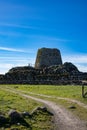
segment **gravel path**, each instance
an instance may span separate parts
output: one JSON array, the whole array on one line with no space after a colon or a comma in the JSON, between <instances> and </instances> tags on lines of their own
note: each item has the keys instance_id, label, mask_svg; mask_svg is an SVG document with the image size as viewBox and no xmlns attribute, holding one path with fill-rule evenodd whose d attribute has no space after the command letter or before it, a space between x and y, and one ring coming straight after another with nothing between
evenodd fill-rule
<instances>
[{"instance_id":1,"label":"gravel path","mask_svg":"<svg viewBox=\"0 0 87 130\"><path fill-rule=\"evenodd\" d=\"M82 107L87 109L87 105L77 100L72 99L68 98L58 97L46 95L42 94L38 94L30 92L27 92L27 94L30 94L44 97L49 98L56 98L62 100L64 100L75 103ZM26 93L26 91L22 91L20 92Z\"/></svg>"},{"instance_id":2,"label":"gravel path","mask_svg":"<svg viewBox=\"0 0 87 130\"><path fill-rule=\"evenodd\" d=\"M47 105L49 109L52 110L53 114L54 112L55 122L55 127L56 125L55 130L87 130L87 128L86 123L73 116L73 115L64 108L63 108L59 105L53 102L38 98L24 94L20 91L20 92L13 89L14 90L10 89L3 89L6 91L10 91L8 92L14 93L26 98L32 99L36 101L40 102L46 105L46 107Z\"/></svg>"}]
</instances>

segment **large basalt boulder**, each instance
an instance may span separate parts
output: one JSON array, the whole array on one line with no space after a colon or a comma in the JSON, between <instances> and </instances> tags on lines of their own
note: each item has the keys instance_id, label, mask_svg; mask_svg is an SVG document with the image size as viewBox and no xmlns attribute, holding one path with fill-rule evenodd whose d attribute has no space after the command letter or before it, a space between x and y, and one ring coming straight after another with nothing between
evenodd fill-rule
<instances>
[{"instance_id":1,"label":"large basalt boulder","mask_svg":"<svg viewBox=\"0 0 87 130\"><path fill-rule=\"evenodd\" d=\"M79 72L77 67L73 64L70 62L65 62L63 66L68 72L74 72L72 71L76 72Z\"/></svg>"},{"instance_id":2,"label":"large basalt boulder","mask_svg":"<svg viewBox=\"0 0 87 130\"><path fill-rule=\"evenodd\" d=\"M7 120L5 116L4 115L0 115L0 126L2 126L7 123Z\"/></svg>"},{"instance_id":3,"label":"large basalt boulder","mask_svg":"<svg viewBox=\"0 0 87 130\"><path fill-rule=\"evenodd\" d=\"M35 68L38 69L44 68L47 67L54 65L62 65L61 53L60 52L58 49L42 48L38 50L35 64Z\"/></svg>"},{"instance_id":4,"label":"large basalt boulder","mask_svg":"<svg viewBox=\"0 0 87 130\"><path fill-rule=\"evenodd\" d=\"M23 119L23 118L21 114L15 110L10 110L8 114L9 117L12 124L18 123L24 120Z\"/></svg>"}]
</instances>

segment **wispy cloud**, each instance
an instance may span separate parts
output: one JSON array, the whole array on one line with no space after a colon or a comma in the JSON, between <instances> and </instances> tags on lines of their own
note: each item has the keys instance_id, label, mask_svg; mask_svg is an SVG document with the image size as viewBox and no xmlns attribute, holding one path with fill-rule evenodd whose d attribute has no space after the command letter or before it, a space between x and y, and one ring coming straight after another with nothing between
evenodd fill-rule
<instances>
[{"instance_id":1,"label":"wispy cloud","mask_svg":"<svg viewBox=\"0 0 87 130\"><path fill-rule=\"evenodd\" d=\"M0 23L0 26L11 27L17 28L30 29L41 29L38 27L31 26L23 25L15 24L7 23Z\"/></svg>"},{"instance_id":2,"label":"wispy cloud","mask_svg":"<svg viewBox=\"0 0 87 130\"><path fill-rule=\"evenodd\" d=\"M24 63L1 63L0 66L0 74L4 74L8 72L11 68L19 66L24 66L28 64Z\"/></svg>"},{"instance_id":3,"label":"wispy cloud","mask_svg":"<svg viewBox=\"0 0 87 130\"><path fill-rule=\"evenodd\" d=\"M71 41L71 40L60 38L51 36L41 35L29 35L33 38L37 38L43 41L43 40L46 41L50 41L53 42L51 41L62 42L67 42Z\"/></svg>"},{"instance_id":4,"label":"wispy cloud","mask_svg":"<svg viewBox=\"0 0 87 130\"><path fill-rule=\"evenodd\" d=\"M44 36L41 38L43 38L47 40L51 41L64 42L68 42L70 40L64 39L63 39L55 37L48 37Z\"/></svg>"},{"instance_id":5,"label":"wispy cloud","mask_svg":"<svg viewBox=\"0 0 87 130\"><path fill-rule=\"evenodd\" d=\"M83 72L87 72L87 54L80 54L76 55L75 54L71 55L63 56L63 62L70 62L77 66L79 70Z\"/></svg>"},{"instance_id":6,"label":"wispy cloud","mask_svg":"<svg viewBox=\"0 0 87 130\"><path fill-rule=\"evenodd\" d=\"M17 52L30 53L35 53L35 50L33 49L28 49L26 50L14 48L2 47L0 47L0 50L5 51Z\"/></svg>"},{"instance_id":7,"label":"wispy cloud","mask_svg":"<svg viewBox=\"0 0 87 130\"><path fill-rule=\"evenodd\" d=\"M10 1L2 0L4 1L1 0L0 3L0 10L1 14L0 12L1 15L0 16L4 17L8 17L9 15L9 18L12 17L14 18L15 16L18 20L19 17L21 18L27 18L36 19L40 18L38 19L41 19L39 15L38 17L39 18L37 18L36 13L39 9L37 8L39 7L33 6L29 6L31 5L27 4L27 0L25 5L24 2L19 2L21 3L17 2ZM18 17L16 16L20 16Z\"/></svg>"},{"instance_id":8,"label":"wispy cloud","mask_svg":"<svg viewBox=\"0 0 87 130\"><path fill-rule=\"evenodd\" d=\"M1 73L4 74L5 73L10 69L17 66L27 66L29 64L34 65L35 61L35 57L31 57L21 56L23 57L19 56L0 56L0 62L1 60L0 69L0 75ZM63 62L71 62L75 65L76 65L79 70L83 72L87 72L87 55L70 55L72 56L68 55L67 56L63 56ZM12 49L13 51L15 50L13 49Z\"/></svg>"},{"instance_id":9,"label":"wispy cloud","mask_svg":"<svg viewBox=\"0 0 87 130\"><path fill-rule=\"evenodd\" d=\"M23 57L19 56L14 56L16 57L12 56L0 56L0 61L6 63L7 62L14 63L12 62L20 64L21 63L25 63L29 64L27 63L34 64L35 60L35 58L34 57L30 58L29 56L29 58L25 56L26 57L22 56Z\"/></svg>"},{"instance_id":10,"label":"wispy cloud","mask_svg":"<svg viewBox=\"0 0 87 130\"><path fill-rule=\"evenodd\" d=\"M74 55L71 55L63 56L64 63L65 61L69 61L75 63L87 63L87 54L83 55L80 54L76 55L72 54Z\"/></svg>"},{"instance_id":11,"label":"wispy cloud","mask_svg":"<svg viewBox=\"0 0 87 130\"><path fill-rule=\"evenodd\" d=\"M0 74L6 74L4 73L9 72L7 71L13 67L13 64L9 63L10 64L6 63L0 63Z\"/></svg>"},{"instance_id":12,"label":"wispy cloud","mask_svg":"<svg viewBox=\"0 0 87 130\"><path fill-rule=\"evenodd\" d=\"M80 71L85 72L87 72L87 65L80 64L76 64L76 65Z\"/></svg>"},{"instance_id":13,"label":"wispy cloud","mask_svg":"<svg viewBox=\"0 0 87 130\"><path fill-rule=\"evenodd\" d=\"M12 48L4 47L0 47L0 50L6 51L19 52L26 52L26 51L19 49Z\"/></svg>"},{"instance_id":14,"label":"wispy cloud","mask_svg":"<svg viewBox=\"0 0 87 130\"><path fill-rule=\"evenodd\" d=\"M19 37L23 35L17 32L12 32L14 31L10 32L2 31L1 30L0 35L5 36L15 37Z\"/></svg>"},{"instance_id":15,"label":"wispy cloud","mask_svg":"<svg viewBox=\"0 0 87 130\"><path fill-rule=\"evenodd\" d=\"M43 43L47 43L45 44L49 43L49 44L53 43L51 44L56 43L66 43L72 41L70 40L61 38L50 36L42 35L38 35L40 34L36 35L28 34L29 33L25 34L21 32L16 32L12 31L6 32L7 31L2 31L1 30L0 35L4 36L17 37L21 37L29 39L35 39L35 42L42 44ZM24 27L24 28L28 28L26 27L28 26ZM33 28L34 30L34 27L30 27ZM21 25L20 27L22 27Z\"/></svg>"},{"instance_id":16,"label":"wispy cloud","mask_svg":"<svg viewBox=\"0 0 87 130\"><path fill-rule=\"evenodd\" d=\"M10 57L6 56L8 57L0 57L0 63L1 61L0 66L0 74L4 74L8 72L11 68L21 66L28 66L29 65L34 66L34 61L35 63L34 58L30 58L26 59L26 57L21 58L23 57L12 57L8 56Z\"/></svg>"},{"instance_id":17,"label":"wispy cloud","mask_svg":"<svg viewBox=\"0 0 87 130\"><path fill-rule=\"evenodd\" d=\"M17 61L7 63L5 62L0 64L0 74L4 74L8 72L11 68L21 66L28 66L29 65L34 66L34 64L33 63L29 63L27 60L23 61L25 60L18 60L20 61L15 62Z\"/></svg>"},{"instance_id":18,"label":"wispy cloud","mask_svg":"<svg viewBox=\"0 0 87 130\"><path fill-rule=\"evenodd\" d=\"M34 56L30 57L31 56L27 56L27 54L25 55L4 55L6 56L1 55L0 58L0 74L4 74L10 70L11 68L19 66L28 66L29 65L34 66L35 62L35 60Z\"/></svg>"},{"instance_id":19,"label":"wispy cloud","mask_svg":"<svg viewBox=\"0 0 87 130\"><path fill-rule=\"evenodd\" d=\"M9 63L0 63L0 69L3 69L1 68L6 69L7 68L8 69L12 67L12 64L11 63L7 64Z\"/></svg>"},{"instance_id":20,"label":"wispy cloud","mask_svg":"<svg viewBox=\"0 0 87 130\"><path fill-rule=\"evenodd\" d=\"M46 41L50 41L63 42L69 42L72 40L61 38L51 36L41 35L31 35L25 34L27 35L23 34L23 36L29 37L36 38ZM50 30L46 28L35 27L35 26L22 25L7 23L0 23L0 26L12 27L16 28L27 29L40 30ZM0 32L0 34L5 35L17 36L21 36L22 34L15 32L17 33L11 32Z\"/></svg>"}]
</instances>

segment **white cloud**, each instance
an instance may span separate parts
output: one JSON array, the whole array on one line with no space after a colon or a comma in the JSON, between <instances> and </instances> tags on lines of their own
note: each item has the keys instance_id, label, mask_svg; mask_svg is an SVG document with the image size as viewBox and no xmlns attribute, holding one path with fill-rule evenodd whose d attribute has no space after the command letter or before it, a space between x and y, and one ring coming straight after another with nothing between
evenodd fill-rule
<instances>
[{"instance_id":1,"label":"white cloud","mask_svg":"<svg viewBox=\"0 0 87 130\"><path fill-rule=\"evenodd\" d=\"M0 50L7 51L18 52L31 53L35 53L35 50L33 49L28 49L26 50L14 48L2 47L0 47Z\"/></svg>"},{"instance_id":2,"label":"white cloud","mask_svg":"<svg viewBox=\"0 0 87 130\"><path fill-rule=\"evenodd\" d=\"M40 29L40 28L32 26L22 25L17 24L13 24L9 23L11 24L7 23L0 23L0 27L1 26L14 27L18 28L31 29Z\"/></svg>"},{"instance_id":3,"label":"white cloud","mask_svg":"<svg viewBox=\"0 0 87 130\"><path fill-rule=\"evenodd\" d=\"M72 54L74 55L71 55L63 56L64 63L65 61L69 61L75 63L87 63L87 54L85 55L80 55L82 54L78 55L80 54L76 55Z\"/></svg>"},{"instance_id":4,"label":"white cloud","mask_svg":"<svg viewBox=\"0 0 87 130\"><path fill-rule=\"evenodd\" d=\"M13 64L1 63L0 66L1 70L2 68L5 69L7 68L8 69L13 66L11 65Z\"/></svg>"},{"instance_id":5,"label":"white cloud","mask_svg":"<svg viewBox=\"0 0 87 130\"><path fill-rule=\"evenodd\" d=\"M32 57L31 59L29 56L29 58L25 56L0 56L0 60L5 60L18 61L28 61L26 60L30 61L28 60L33 61L36 59Z\"/></svg>"},{"instance_id":6,"label":"white cloud","mask_svg":"<svg viewBox=\"0 0 87 130\"><path fill-rule=\"evenodd\" d=\"M0 63L0 74L5 74L9 69L10 68L14 67L13 66L13 65L9 63L10 64L4 63Z\"/></svg>"},{"instance_id":7,"label":"white cloud","mask_svg":"<svg viewBox=\"0 0 87 130\"><path fill-rule=\"evenodd\" d=\"M4 56L6 57L0 57L0 63L1 61L0 66L0 74L4 74L10 70L8 69L14 68L12 67L23 66L28 66L29 65L34 66L35 59L33 58L19 57L14 57L6 56L8 57Z\"/></svg>"},{"instance_id":8,"label":"white cloud","mask_svg":"<svg viewBox=\"0 0 87 130\"><path fill-rule=\"evenodd\" d=\"M56 37L49 36L41 35L30 35L30 37L35 38L41 39L43 41L50 41L63 42L69 42L70 40L65 39L61 38L63 39Z\"/></svg>"},{"instance_id":9,"label":"white cloud","mask_svg":"<svg viewBox=\"0 0 87 130\"><path fill-rule=\"evenodd\" d=\"M26 65L27 66L29 64L23 63L8 63L10 64L5 63L1 63L0 66L0 74L4 74L8 72L11 68L19 66L25 66Z\"/></svg>"},{"instance_id":10,"label":"white cloud","mask_svg":"<svg viewBox=\"0 0 87 130\"><path fill-rule=\"evenodd\" d=\"M0 50L8 51L19 52L26 52L24 50L12 48L4 47L0 47Z\"/></svg>"},{"instance_id":11,"label":"white cloud","mask_svg":"<svg viewBox=\"0 0 87 130\"><path fill-rule=\"evenodd\" d=\"M0 63L1 61L0 66L0 75L2 73L3 74L7 72L9 72L7 71L13 67L20 66L27 66L29 64L33 66L34 66L35 60L35 58L34 57L30 58L32 57L29 58L25 56L20 57L22 56L1 56L0 59ZM69 55L63 56L63 62L71 62L75 65L76 65L79 70L83 72L87 72L87 54L83 55L79 54L81 55ZM11 49L6 48L6 50L8 49L9 50ZM11 50L14 51L14 49ZM5 49L5 48L1 48L4 49Z\"/></svg>"},{"instance_id":12,"label":"white cloud","mask_svg":"<svg viewBox=\"0 0 87 130\"><path fill-rule=\"evenodd\" d=\"M82 71L83 72L87 72L87 66L83 65L77 64L78 69Z\"/></svg>"},{"instance_id":13,"label":"white cloud","mask_svg":"<svg viewBox=\"0 0 87 130\"><path fill-rule=\"evenodd\" d=\"M5 51L7 51L16 52L16 53L15 52L15 56L13 52L12 55L8 55L10 54L6 52L5 54L4 52L4 56L1 52L0 59L0 74L6 74L4 73L8 72L8 70L14 67L21 66L27 66L29 64L33 66L34 66L35 59L34 59L33 55L30 54L35 53L35 51L33 49L25 50L13 48L4 47L0 47L0 50ZM23 54L19 53L17 53L18 52L23 52ZM27 56L28 55L30 56Z\"/></svg>"},{"instance_id":14,"label":"white cloud","mask_svg":"<svg viewBox=\"0 0 87 130\"><path fill-rule=\"evenodd\" d=\"M66 42L70 42L71 40L61 38L57 37L42 35L37 35L23 34L20 32L21 33L16 32L16 33L12 31L9 32L1 31L0 34L3 35L11 36L16 37L20 37L20 36L28 38L33 38L41 40L41 43L43 41L47 43L48 42L54 42L52 43L56 42L59 43L64 42L62 43ZM17 24L13 24L9 23L11 24L7 23L0 23L0 26L12 27L16 28L27 29L31 29L35 30L33 29L38 30L50 30L47 28L42 28L34 26L23 25Z\"/></svg>"},{"instance_id":15,"label":"white cloud","mask_svg":"<svg viewBox=\"0 0 87 130\"><path fill-rule=\"evenodd\" d=\"M74 55L69 55L63 56L63 62L70 62L77 66L78 69L83 72L87 72L87 54L80 54L76 55L72 54Z\"/></svg>"}]
</instances>

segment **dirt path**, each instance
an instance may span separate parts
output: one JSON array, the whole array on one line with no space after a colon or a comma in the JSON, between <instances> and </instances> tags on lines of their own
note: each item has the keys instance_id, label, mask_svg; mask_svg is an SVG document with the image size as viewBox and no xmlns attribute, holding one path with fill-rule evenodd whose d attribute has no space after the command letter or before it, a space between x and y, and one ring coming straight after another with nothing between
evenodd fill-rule
<instances>
[{"instance_id":1,"label":"dirt path","mask_svg":"<svg viewBox=\"0 0 87 130\"><path fill-rule=\"evenodd\" d=\"M69 112L64 108L63 108L59 105L53 102L45 100L31 96L24 94L20 91L20 92L13 89L14 90L10 89L3 89L6 91L17 94L23 97L35 100L36 101L40 102L46 105L46 107L47 105L49 109L52 110L53 114L54 112L55 122L55 126L56 126L55 130L87 130L87 128L86 123L80 120L75 117Z\"/></svg>"},{"instance_id":2,"label":"dirt path","mask_svg":"<svg viewBox=\"0 0 87 130\"><path fill-rule=\"evenodd\" d=\"M60 100L64 100L75 103L82 107L87 109L87 105L77 100L72 99L68 98L58 97L46 95L42 94L38 94L31 92L27 92L27 94L32 94L33 95L40 96L48 98L56 98ZM26 93L26 91L22 91L20 92Z\"/></svg>"}]
</instances>

